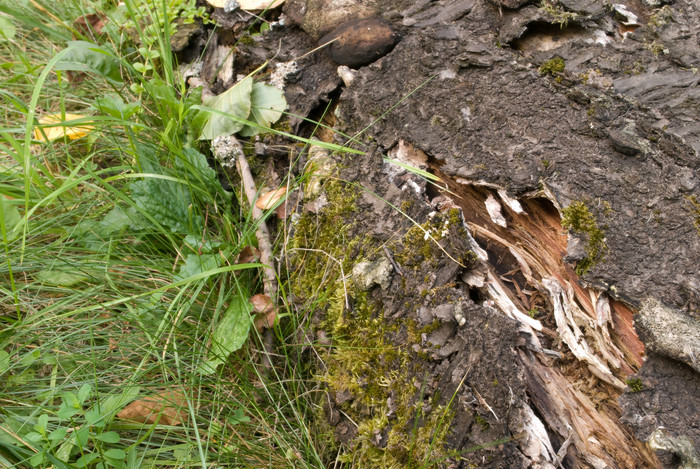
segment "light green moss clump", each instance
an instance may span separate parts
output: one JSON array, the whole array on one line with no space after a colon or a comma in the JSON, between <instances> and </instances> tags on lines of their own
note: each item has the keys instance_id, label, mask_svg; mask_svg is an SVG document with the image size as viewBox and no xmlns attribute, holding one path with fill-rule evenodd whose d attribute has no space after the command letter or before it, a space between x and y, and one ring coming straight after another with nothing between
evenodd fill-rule
<instances>
[{"instance_id":1,"label":"light green moss clump","mask_svg":"<svg viewBox=\"0 0 700 469\"><path fill-rule=\"evenodd\" d=\"M341 277L341 269L347 275L360 260L375 257L380 245L356 227L358 188L329 177L323 187L328 203L318 214L305 213L297 223L289 251L295 253L292 262L295 270L290 273L292 294L310 304L314 311L323 312L316 324L332 341L332 349L318 348L323 365L318 367L316 379L325 384L331 396L351 394L351 398L339 405L341 411L359 426L356 436L337 458L359 468L396 468L443 467L449 454L445 449L447 436L454 413L439 403L439 393L423 399L415 381L423 376L422 362L410 346L420 341L420 334L438 327L433 324L421 328L410 319L389 322L384 318L383 303L372 299L370 292L364 291ZM419 244L421 261L439 257L440 250L421 228L414 227L401 241ZM330 439L318 445L329 449L328 459L335 458L340 444L326 422L317 422L317 437ZM435 239L440 239L446 220L436 216L423 229L430 229ZM316 419L327 419L320 410ZM352 305L346 308L346 294ZM378 434L384 443L378 445Z\"/></svg>"},{"instance_id":2,"label":"light green moss clump","mask_svg":"<svg viewBox=\"0 0 700 469\"><path fill-rule=\"evenodd\" d=\"M588 272L596 263L602 260L607 250L607 246L605 242L605 230L607 226L599 227L596 219L583 201L574 201L567 207L562 210L562 227L587 238L586 257L578 262L575 270L577 275L581 276Z\"/></svg>"},{"instance_id":3,"label":"light green moss clump","mask_svg":"<svg viewBox=\"0 0 700 469\"><path fill-rule=\"evenodd\" d=\"M549 76L554 76L564 71L565 67L565 62L563 58L559 57L555 57L543 63L539 68L539 74L542 76L551 75Z\"/></svg>"},{"instance_id":4,"label":"light green moss clump","mask_svg":"<svg viewBox=\"0 0 700 469\"><path fill-rule=\"evenodd\" d=\"M690 212L694 219L693 223L699 236L700 236L700 203L695 195L689 196L684 196L690 205Z\"/></svg>"}]
</instances>

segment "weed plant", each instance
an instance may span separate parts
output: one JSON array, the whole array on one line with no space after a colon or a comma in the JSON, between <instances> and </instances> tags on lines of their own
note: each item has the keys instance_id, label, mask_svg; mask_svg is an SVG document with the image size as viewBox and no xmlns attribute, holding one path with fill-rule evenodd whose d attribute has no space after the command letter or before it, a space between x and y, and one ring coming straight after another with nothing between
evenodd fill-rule
<instances>
[{"instance_id":1,"label":"weed plant","mask_svg":"<svg viewBox=\"0 0 700 469\"><path fill-rule=\"evenodd\" d=\"M116 11L112 1L71 1L61 2L9 0L0 5L0 25L11 25L0 38L0 106L4 123L0 131L0 225L3 247L0 271L0 466L26 468L269 467L322 467L321 459L307 424L309 384L303 380L294 358L283 351L274 368L261 372L255 337L229 357L212 357L213 343L225 342L231 316L237 314L237 335L257 334L250 324L246 299L261 290L257 263L237 264L238 253L253 243L256 225L247 214L234 211L231 194L223 190L203 153L193 144L191 107L200 101L177 77L169 46L169 23L171 2L150 2L147 9L133 0L125 0L128 19L135 25L147 20L163 29L148 29L149 37L127 39L119 28L79 31L74 20L85 15ZM144 424L115 417L129 404L149 397L161 400L177 417L166 422L158 410ZM52 113L85 135L73 140L65 136L47 142L52 125L38 125L38 118ZM280 337L302 326L290 318ZM149 44L149 57L138 51L139 44ZM217 359L224 364L214 369L206 366ZM179 395L168 404L164 396Z\"/></svg>"}]
</instances>

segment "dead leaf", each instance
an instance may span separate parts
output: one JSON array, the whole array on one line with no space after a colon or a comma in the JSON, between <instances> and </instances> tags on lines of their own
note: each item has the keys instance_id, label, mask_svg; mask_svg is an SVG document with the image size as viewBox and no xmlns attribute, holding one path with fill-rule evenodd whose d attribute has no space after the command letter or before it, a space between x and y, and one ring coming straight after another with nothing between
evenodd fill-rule
<instances>
[{"instance_id":1,"label":"dead leaf","mask_svg":"<svg viewBox=\"0 0 700 469\"><path fill-rule=\"evenodd\" d=\"M78 32L84 36L90 37L93 33L98 36L102 35L105 26L108 20L104 14L98 13L90 13L77 18L73 23L76 30Z\"/></svg>"},{"instance_id":2,"label":"dead leaf","mask_svg":"<svg viewBox=\"0 0 700 469\"><path fill-rule=\"evenodd\" d=\"M277 307L271 311L265 314L260 315L255 318L254 324L259 333L265 328L269 328L273 327L277 314Z\"/></svg>"},{"instance_id":3,"label":"dead leaf","mask_svg":"<svg viewBox=\"0 0 700 469\"><path fill-rule=\"evenodd\" d=\"M170 425L181 425L188 417L188 410L186 398L181 389L169 389L155 395L134 401L117 414L118 418L135 422L152 424L158 421L159 424Z\"/></svg>"},{"instance_id":4,"label":"dead leaf","mask_svg":"<svg viewBox=\"0 0 700 469\"><path fill-rule=\"evenodd\" d=\"M251 263L260 258L260 253L258 249L247 245L241 251L238 256L237 264Z\"/></svg>"},{"instance_id":5,"label":"dead leaf","mask_svg":"<svg viewBox=\"0 0 700 469\"><path fill-rule=\"evenodd\" d=\"M285 0L238 0L238 4L240 9L245 10L264 10L270 8L275 8L283 4ZM206 0L210 5L216 8L224 8L229 1L230 0Z\"/></svg>"},{"instance_id":6,"label":"dead leaf","mask_svg":"<svg viewBox=\"0 0 700 469\"><path fill-rule=\"evenodd\" d=\"M55 126L36 128L34 132L36 139L47 143L58 138L66 136L71 140L74 140L86 136L89 132L93 130L93 126L84 124L80 124L67 126L63 125L66 122L85 118L86 116L76 114L64 113L65 120L61 119L61 114L52 114L41 117L38 122L41 126L55 124Z\"/></svg>"},{"instance_id":7,"label":"dead leaf","mask_svg":"<svg viewBox=\"0 0 700 469\"><path fill-rule=\"evenodd\" d=\"M257 200L255 204L256 207L262 210L267 210L271 208L282 198L286 195L288 188L286 185L275 190L263 193Z\"/></svg>"},{"instance_id":8,"label":"dead leaf","mask_svg":"<svg viewBox=\"0 0 700 469\"><path fill-rule=\"evenodd\" d=\"M291 211L291 210L289 206L289 201L287 200L282 204L278 206L276 210L277 218L281 220L285 219L290 215Z\"/></svg>"},{"instance_id":9,"label":"dead leaf","mask_svg":"<svg viewBox=\"0 0 700 469\"><path fill-rule=\"evenodd\" d=\"M257 294L250 298L250 301L254 308L254 313L267 313L273 310L275 306L270 297L266 295L262 294Z\"/></svg>"}]
</instances>

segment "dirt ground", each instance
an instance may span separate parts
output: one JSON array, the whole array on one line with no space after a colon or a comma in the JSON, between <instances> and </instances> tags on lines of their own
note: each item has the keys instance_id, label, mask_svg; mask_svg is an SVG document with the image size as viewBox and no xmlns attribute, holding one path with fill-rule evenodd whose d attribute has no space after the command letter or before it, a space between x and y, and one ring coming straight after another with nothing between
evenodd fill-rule
<instances>
[{"instance_id":1,"label":"dirt ground","mask_svg":"<svg viewBox=\"0 0 700 469\"><path fill-rule=\"evenodd\" d=\"M327 391L317 425L327 427L336 447L349 456L353 467L543 467L700 467L700 394L698 390L700 321L700 113L700 4L692 0L624 0L616 4L585 0L534 3L526 0L398 0L381 2L341 0L290 0L273 14L273 28L254 38L245 33L253 20L244 13L213 12L223 29L194 36L182 58L193 57L208 43L201 74L216 94L231 86L236 78L271 60L262 79L281 80L289 105L290 129L308 138L316 127L303 119L322 120L339 133L320 132L315 137L360 148L366 155L330 155L316 148L301 153L296 170L324 183L304 186L288 260L297 304L302 305L314 291L325 290L328 299L316 302L311 344L320 348L317 375ZM275 137L266 137L256 146L258 159L287 166L289 155L275 148ZM311 53L319 44L338 36L334 44ZM350 353L364 344L375 352ZM427 182L426 173L439 177L438 183ZM425 172L408 171L395 160Z\"/></svg>"}]
</instances>

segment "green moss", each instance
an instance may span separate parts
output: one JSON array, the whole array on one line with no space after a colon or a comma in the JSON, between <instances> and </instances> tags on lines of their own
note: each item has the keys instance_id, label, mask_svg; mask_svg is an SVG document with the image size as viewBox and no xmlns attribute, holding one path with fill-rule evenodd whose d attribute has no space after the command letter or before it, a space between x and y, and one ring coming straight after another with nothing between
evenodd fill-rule
<instances>
[{"instance_id":1,"label":"green moss","mask_svg":"<svg viewBox=\"0 0 700 469\"><path fill-rule=\"evenodd\" d=\"M685 198L690 205L690 212L694 219L693 224L696 229L699 236L700 236L700 203L695 195L685 196Z\"/></svg>"},{"instance_id":2,"label":"green moss","mask_svg":"<svg viewBox=\"0 0 700 469\"><path fill-rule=\"evenodd\" d=\"M567 11L556 2L550 2L546 0L542 0L539 10L543 15L547 16L550 23L559 25L562 30L568 26L569 21L575 21L578 17L577 13Z\"/></svg>"},{"instance_id":3,"label":"green moss","mask_svg":"<svg viewBox=\"0 0 700 469\"><path fill-rule=\"evenodd\" d=\"M480 425L483 431L489 430L490 426L488 422L485 418L480 415L476 414L475 419L476 423Z\"/></svg>"},{"instance_id":4,"label":"green moss","mask_svg":"<svg viewBox=\"0 0 700 469\"><path fill-rule=\"evenodd\" d=\"M642 381L638 378L630 378L625 381L625 382L630 389L632 393L636 393L641 392L644 388Z\"/></svg>"},{"instance_id":5,"label":"green moss","mask_svg":"<svg viewBox=\"0 0 700 469\"><path fill-rule=\"evenodd\" d=\"M386 322L382 304L373 300L369 292L356 290L341 274L351 272L353 265L378 248L376 242L364 235L358 235L354 220L358 189L329 177L323 187L328 203L318 214L306 213L298 220L290 245L290 252L295 252L290 280L292 292L296 298L311 302L313 310L323 312L322 319L316 323L333 341L333 348L318 351L323 361L317 377L332 394L350 392L353 398L340 405L342 412L358 425L357 435L338 459L352 463L353 467L381 468L400 467L439 467L448 455L444 448L453 413L440 406L437 394L426 400L416 398L418 392L414 384L414 377L422 374L421 364L410 346L420 342L421 334L431 332L440 325L437 321L422 328L414 321ZM415 259L405 251L419 250L421 260L433 258L440 248L429 238L425 239L425 230L429 230L434 239L441 239L445 232L445 219L439 215L421 227L413 227L402 240L412 247L407 250L403 249L394 257L403 267ZM332 449L340 447L334 436L323 430L318 437L334 439L320 446ZM377 434L384 435L388 443L382 449L376 445ZM346 308L346 294L353 300L351 309ZM407 339L395 340L405 335ZM330 459L336 455L328 453Z\"/></svg>"},{"instance_id":6,"label":"green moss","mask_svg":"<svg viewBox=\"0 0 700 469\"><path fill-rule=\"evenodd\" d=\"M560 57L555 57L543 63L539 68L539 74L542 76L550 75L555 76L565 70L565 61Z\"/></svg>"},{"instance_id":7,"label":"green moss","mask_svg":"<svg viewBox=\"0 0 700 469\"><path fill-rule=\"evenodd\" d=\"M414 205L414 201L412 200L405 200L401 203L400 208L400 209L402 212L406 212L411 209Z\"/></svg>"},{"instance_id":8,"label":"green moss","mask_svg":"<svg viewBox=\"0 0 700 469\"><path fill-rule=\"evenodd\" d=\"M578 262L576 269L577 275L582 276L587 272L598 262L603 259L607 250L607 246L605 242L605 232L606 226L599 227L595 217L591 213L586 205L583 201L574 201L567 207L562 210L563 217L562 222L563 227L587 238L586 257Z\"/></svg>"}]
</instances>

